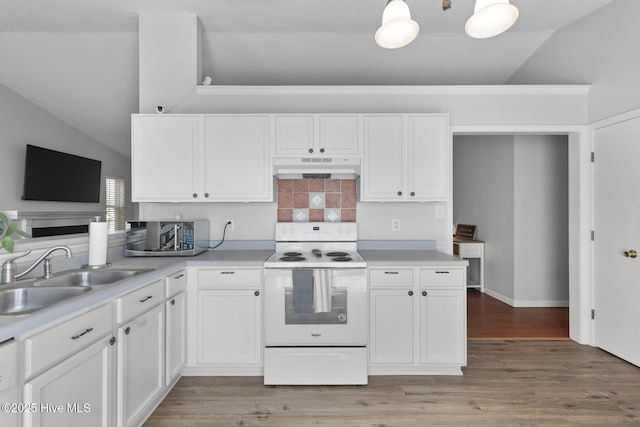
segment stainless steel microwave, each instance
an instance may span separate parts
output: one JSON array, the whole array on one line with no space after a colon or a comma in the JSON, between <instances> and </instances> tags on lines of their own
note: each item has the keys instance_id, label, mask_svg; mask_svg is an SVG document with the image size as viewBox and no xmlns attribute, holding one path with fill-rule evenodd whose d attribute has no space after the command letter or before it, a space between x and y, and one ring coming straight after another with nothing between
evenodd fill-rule
<instances>
[{"instance_id":1,"label":"stainless steel microwave","mask_svg":"<svg viewBox=\"0 0 640 427\"><path fill-rule=\"evenodd\" d=\"M208 249L209 227L208 220L201 219L199 220L188 220L178 221L174 220L160 221L126 221L126 237L125 256L194 256Z\"/></svg>"}]
</instances>

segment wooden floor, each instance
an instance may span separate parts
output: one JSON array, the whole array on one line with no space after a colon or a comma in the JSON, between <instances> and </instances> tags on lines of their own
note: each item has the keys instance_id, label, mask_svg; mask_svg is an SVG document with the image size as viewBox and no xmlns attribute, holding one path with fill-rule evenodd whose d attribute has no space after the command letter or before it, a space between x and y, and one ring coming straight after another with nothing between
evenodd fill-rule
<instances>
[{"instance_id":1,"label":"wooden floor","mask_svg":"<svg viewBox=\"0 0 640 427\"><path fill-rule=\"evenodd\" d=\"M569 339L569 308L515 308L476 290L468 290L467 295L467 335L469 340L489 339Z\"/></svg>"},{"instance_id":2,"label":"wooden floor","mask_svg":"<svg viewBox=\"0 0 640 427\"><path fill-rule=\"evenodd\" d=\"M262 377L183 377L145 425L149 427L244 426L420 426L441 425L464 426L538 426L542 425L565 426L588 425L595 426L640 425L640 369L616 358L601 350L568 341L469 341L468 346L468 365L464 370L464 376L372 376L368 386L281 386L274 388L262 386Z\"/></svg>"}]
</instances>

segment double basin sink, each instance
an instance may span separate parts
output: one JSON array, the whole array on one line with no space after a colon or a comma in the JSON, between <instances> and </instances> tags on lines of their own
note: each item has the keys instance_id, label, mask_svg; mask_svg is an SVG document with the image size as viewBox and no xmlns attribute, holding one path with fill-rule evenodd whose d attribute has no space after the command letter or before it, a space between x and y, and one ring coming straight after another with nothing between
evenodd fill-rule
<instances>
[{"instance_id":1,"label":"double basin sink","mask_svg":"<svg viewBox=\"0 0 640 427\"><path fill-rule=\"evenodd\" d=\"M100 270L69 270L47 279L42 279L19 281L13 284L0 287L0 316L15 315L25 315L74 297L79 296L91 290L95 287L109 285L114 283L151 270L147 269L112 269L108 268Z\"/></svg>"}]
</instances>

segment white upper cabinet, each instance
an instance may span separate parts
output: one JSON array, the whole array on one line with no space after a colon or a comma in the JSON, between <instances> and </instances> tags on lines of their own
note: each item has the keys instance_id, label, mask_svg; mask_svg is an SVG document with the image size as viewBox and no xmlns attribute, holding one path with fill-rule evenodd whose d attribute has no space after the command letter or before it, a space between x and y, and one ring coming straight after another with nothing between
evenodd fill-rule
<instances>
[{"instance_id":1,"label":"white upper cabinet","mask_svg":"<svg viewBox=\"0 0 640 427\"><path fill-rule=\"evenodd\" d=\"M217 201L244 202L273 200L273 182L270 169L271 155L270 116L233 115L133 115L132 122L132 200L136 202L154 201L171 202L191 201L198 202Z\"/></svg>"},{"instance_id":2,"label":"white upper cabinet","mask_svg":"<svg viewBox=\"0 0 640 427\"><path fill-rule=\"evenodd\" d=\"M205 116L205 150L204 186L206 190L205 197L212 201L273 201L272 191L273 181L271 177L270 120L270 116L262 116L238 115L236 116Z\"/></svg>"},{"instance_id":3,"label":"white upper cabinet","mask_svg":"<svg viewBox=\"0 0 640 427\"><path fill-rule=\"evenodd\" d=\"M337 155L358 155L360 143L360 116L356 115L290 115L275 115L275 155L310 156L324 156L329 157Z\"/></svg>"},{"instance_id":4,"label":"white upper cabinet","mask_svg":"<svg viewBox=\"0 0 640 427\"><path fill-rule=\"evenodd\" d=\"M450 147L450 139L448 125L448 116L443 114L399 114L395 115L368 115L364 117L364 149L361 201L440 201L447 200L449 195Z\"/></svg>"},{"instance_id":5,"label":"white upper cabinet","mask_svg":"<svg viewBox=\"0 0 640 427\"><path fill-rule=\"evenodd\" d=\"M132 117L132 198L133 202L156 201L182 201L200 198L199 177L200 117L190 115L140 115Z\"/></svg>"}]
</instances>

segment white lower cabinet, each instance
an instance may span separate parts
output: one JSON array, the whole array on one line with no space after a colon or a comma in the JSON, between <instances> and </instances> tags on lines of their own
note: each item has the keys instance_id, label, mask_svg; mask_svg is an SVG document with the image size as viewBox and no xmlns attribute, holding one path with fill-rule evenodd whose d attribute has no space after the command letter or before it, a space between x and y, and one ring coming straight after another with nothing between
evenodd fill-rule
<instances>
[{"instance_id":1,"label":"white lower cabinet","mask_svg":"<svg viewBox=\"0 0 640 427\"><path fill-rule=\"evenodd\" d=\"M164 304L155 307L124 324L118 330L118 426L125 426L138 425L154 405L164 390L164 375L165 369Z\"/></svg>"},{"instance_id":2,"label":"white lower cabinet","mask_svg":"<svg viewBox=\"0 0 640 427\"><path fill-rule=\"evenodd\" d=\"M370 322L369 361L373 364L412 364L414 360L414 308L413 297L407 293L414 291L403 289L377 289L370 291Z\"/></svg>"},{"instance_id":3,"label":"white lower cabinet","mask_svg":"<svg viewBox=\"0 0 640 427\"><path fill-rule=\"evenodd\" d=\"M115 418L115 345L115 339L109 335L80 351L24 384L24 401L33 404L32 409L24 413L24 426L113 426Z\"/></svg>"},{"instance_id":4,"label":"white lower cabinet","mask_svg":"<svg viewBox=\"0 0 640 427\"><path fill-rule=\"evenodd\" d=\"M168 387L179 377L182 369L186 362L186 296L184 290L178 294L169 298L165 304L166 320L166 379L165 383Z\"/></svg>"},{"instance_id":5,"label":"white lower cabinet","mask_svg":"<svg viewBox=\"0 0 640 427\"><path fill-rule=\"evenodd\" d=\"M15 340L11 340L0 345L0 403L14 403L21 402L20 391L19 374L21 365L18 354L19 352L19 343ZM16 407L14 412L13 408L8 408L11 410L0 410L0 426L15 426L19 425L19 413Z\"/></svg>"},{"instance_id":6,"label":"white lower cabinet","mask_svg":"<svg viewBox=\"0 0 640 427\"><path fill-rule=\"evenodd\" d=\"M466 291L464 281L464 268L387 268L369 268L370 311L369 374L447 374L460 375L462 366L466 365Z\"/></svg>"},{"instance_id":7,"label":"white lower cabinet","mask_svg":"<svg viewBox=\"0 0 640 427\"><path fill-rule=\"evenodd\" d=\"M197 360L198 364L239 365L246 364L254 364L258 365L262 363L262 297L260 289L215 289L213 290L199 290L198 295L198 339Z\"/></svg>"}]
</instances>

